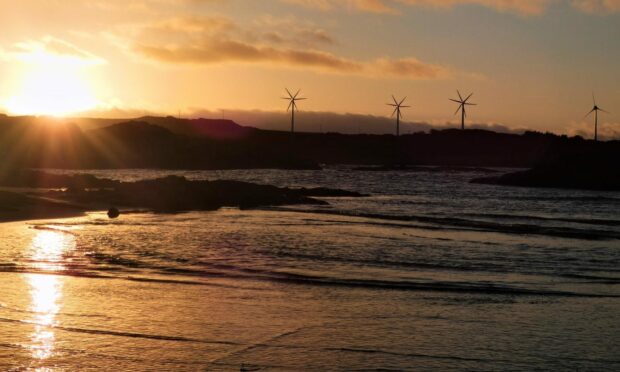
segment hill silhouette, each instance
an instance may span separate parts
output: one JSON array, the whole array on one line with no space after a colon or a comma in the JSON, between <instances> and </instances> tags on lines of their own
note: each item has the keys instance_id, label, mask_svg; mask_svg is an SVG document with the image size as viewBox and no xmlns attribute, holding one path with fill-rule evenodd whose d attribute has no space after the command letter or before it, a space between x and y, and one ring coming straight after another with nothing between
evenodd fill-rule
<instances>
[{"instance_id":1,"label":"hill silhouette","mask_svg":"<svg viewBox=\"0 0 620 372\"><path fill-rule=\"evenodd\" d=\"M223 119L181 119L169 116L165 117L146 116L136 120L159 126L165 128L174 133L191 137L221 139L237 139L245 137L258 129L242 126L231 120Z\"/></svg>"},{"instance_id":2,"label":"hill silhouette","mask_svg":"<svg viewBox=\"0 0 620 372\"><path fill-rule=\"evenodd\" d=\"M569 137L537 132L526 132L522 134L498 133L486 130L434 130L395 137L391 135L347 135L335 133L291 133L245 127L229 120L181 119L170 117L146 117L136 120L112 124L106 119L94 119L88 124L74 124L52 119L1 116L0 121L0 155L4 160L0 168L70 168L74 169L113 168L222 169L270 168L291 169L317 169L319 164L379 165L378 171L407 166L427 165L445 167L513 167L547 169L546 174L552 174L551 169L566 175L573 167L593 176L614 175L612 161L620 157L620 141L595 142L578 137ZM507 178L490 178L483 182L515 183ZM556 181L548 184L562 184L559 174Z\"/></svg>"}]
</instances>

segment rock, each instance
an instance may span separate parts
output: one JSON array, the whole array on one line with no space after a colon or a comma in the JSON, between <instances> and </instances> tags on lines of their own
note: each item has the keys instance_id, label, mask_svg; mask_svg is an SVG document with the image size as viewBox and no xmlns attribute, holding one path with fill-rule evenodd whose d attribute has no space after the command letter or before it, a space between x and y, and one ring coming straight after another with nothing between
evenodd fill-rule
<instances>
[{"instance_id":1,"label":"rock","mask_svg":"<svg viewBox=\"0 0 620 372\"><path fill-rule=\"evenodd\" d=\"M120 212L116 207L112 207L108 210L107 214L110 219L114 219L119 217L120 213Z\"/></svg>"},{"instance_id":2,"label":"rock","mask_svg":"<svg viewBox=\"0 0 620 372\"><path fill-rule=\"evenodd\" d=\"M132 208L143 208L158 212L175 212L195 210L216 210L222 207L234 207L245 209L266 206L271 206L303 204L327 205L325 201L312 197L347 196L352 197L364 195L354 192L327 188L297 189L237 181L224 180L208 181L191 181L175 175L158 179L133 182L120 182L112 187L96 188L71 188L66 191L51 191L50 196L93 206L115 205ZM109 214L111 219L115 213L110 209Z\"/></svg>"}]
</instances>

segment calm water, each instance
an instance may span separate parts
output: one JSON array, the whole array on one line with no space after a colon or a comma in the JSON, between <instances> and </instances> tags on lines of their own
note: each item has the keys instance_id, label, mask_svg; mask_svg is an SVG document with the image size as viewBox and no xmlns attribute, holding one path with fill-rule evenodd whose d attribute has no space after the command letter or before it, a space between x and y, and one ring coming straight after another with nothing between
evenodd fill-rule
<instances>
[{"instance_id":1,"label":"calm water","mask_svg":"<svg viewBox=\"0 0 620 372\"><path fill-rule=\"evenodd\" d=\"M193 179L234 179L287 186L323 186L343 188L373 194L367 198L328 198L330 207L301 206L245 211L231 209L170 215L132 214L110 221L102 212L72 219L0 224L0 370L238 370L388 370L620 370L620 193L530 189L468 184L478 173L374 173L335 168L322 171L244 171L166 172L135 170L90 172L124 181L151 178L173 173Z\"/></svg>"}]
</instances>

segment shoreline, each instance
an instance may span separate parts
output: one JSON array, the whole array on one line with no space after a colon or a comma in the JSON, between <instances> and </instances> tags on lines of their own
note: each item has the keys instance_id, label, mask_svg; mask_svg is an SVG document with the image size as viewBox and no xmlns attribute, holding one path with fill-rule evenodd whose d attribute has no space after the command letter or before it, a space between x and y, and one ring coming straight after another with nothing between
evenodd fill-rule
<instances>
[{"instance_id":1,"label":"shoreline","mask_svg":"<svg viewBox=\"0 0 620 372\"><path fill-rule=\"evenodd\" d=\"M38 197L17 192L3 191L0 191L0 223L18 222L23 221L49 219L79 217L85 215L90 209L83 206L59 201L52 200L42 197Z\"/></svg>"}]
</instances>

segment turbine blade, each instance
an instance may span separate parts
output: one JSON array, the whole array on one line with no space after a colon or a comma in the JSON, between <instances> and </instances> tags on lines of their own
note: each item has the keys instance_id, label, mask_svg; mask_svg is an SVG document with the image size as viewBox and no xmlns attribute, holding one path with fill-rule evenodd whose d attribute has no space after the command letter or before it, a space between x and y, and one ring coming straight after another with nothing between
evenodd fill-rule
<instances>
[{"instance_id":1,"label":"turbine blade","mask_svg":"<svg viewBox=\"0 0 620 372\"><path fill-rule=\"evenodd\" d=\"M584 117L584 119L591 115L592 112L596 111L596 109L592 109L591 111L587 113Z\"/></svg>"},{"instance_id":2,"label":"turbine blade","mask_svg":"<svg viewBox=\"0 0 620 372\"><path fill-rule=\"evenodd\" d=\"M611 113L603 109L599 108L599 111L609 114Z\"/></svg>"},{"instance_id":3,"label":"turbine blade","mask_svg":"<svg viewBox=\"0 0 620 372\"><path fill-rule=\"evenodd\" d=\"M402 105L406 99L407 97L406 96L399 102L399 106L403 106Z\"/></svg>"},{"instance_id":4,"label":"turbine blade","mask_svg":"<svg viewBox=\"0 0 620 372\"><path fill-rule=\"evenodd\" d=\"M393 100L396 105L398 105L398 102L394 96L393 94L392 96Z\"/></svg>"},{"instance_id":5,"label":"turbine blade","mask_svg":"<svg viewBox=\"0 0 620 372\"><path fill-rule=\"evenodd\" d=\"M286 91L289 96L289 98L293 98L292 94L291 93L288 89L289 88L285 88Z\"/></svg>"},{"instance_id":6,"label":"turbine blade","mask_svg":"<svg viewBox=\"0 0 620 372\"><path fill-rule=\"evenodd\" d=\"M399 107L404 108L409 108L413 106L403 105Z\"/></svg>"},{"instance_id":7,"label":"turbine blade","mask_svg":"<svg viewBox=\"0 0 620 372\"><path fill-rule=\"evenodd\" d=\"M593 102L594 106L596 106L596 102L594 92L592 94Z\"/></svg>"},{"instance_id":8,"label":"turbine blade","mask_svg":"<svg viewBox=\"0 0 620 372\"><path fill-rule=\"evenodd\" d=\"M391 116L393 117L398 111L399 113L399 111L398 107L396 107L393 112Z\"/></svg>"},{"instance_id":9,"label":"turbine blade","mask_svg":"<svg viewBox=\"0 0 620 372\"><path fill-rule=\"evenodd\" d=\"M460 104L458 108L455 112L454 115L458 114L459 110L460 111L462 107L464 108L463 104L461 104L461 106Z\"/></svg>"},{"instance_id":10,"label":"turbine blade","mask_svg":"<svg viewBox=\"0 0 620 372\"><path fill-rule=\"evenodd\" d=\"M463 104L468 105L475 106L478 104L472 103L468 103L466 102Z\"/></svg>"},{"instance_id":11,"label":"turbine blade","mask_svg":"<svg viewBox=\"0 0 620 372\"><path fill-rule=\"evenodd\" d=\"M288 112L290 111L292 106L293 106L293 101L290 101L288 106L287 108L287 112Z\"/></svg>"},{"instance_id":12,"label":"turbine blade","mask_svg":"<svg viewBox=\"0 0 620 372\"><path fill-rule=\"evenodd\" d=\"M458 89L457 88L457 93L461 101L463 101L463 99Z\"/></svg>"},{"instance_id":13,"label":"turbine blade","mask_svg":"<svg viewBox=\"0 0 620 372\"><path fill-rule=\"evenodd\" d=\"M296 98L295 100L297 101L302 100L306 100L309 98Z\"/></svg>"},{"instance_id":14,"label":"turbine blade","mask_svg":"<svg viewBox=\"0 0 620 372\"><path fill-rule=\"evenodd\" d=\"M454 99L449 99L449 100L454 102L457 103L462 104L462 102Z\"/></svg>"},{"instance_id":15,"label":"turbine blade","mask_svg":"<svg viewBox=\"0 0 620 372\"><path fill-rule=\"evenodd\" d=\"M466 97L464 101L467 102L473 95L473 93L471 93L467 98Z\"/></svg>"},{"instance_id":16,"label":"turbine blade","mask_svg":"<svg viewBox=\"0 0 620 372\"><path fill-rule=\"evenodd\" d=\"M298 94L299 96L300 90L298 90L294 96L293 97L293 98L297 98Z\"/></svg>"},{"instance_id":17,"label":"turbine blade","mask_svg":"<svg viewBox=\"0 0 620 372\"><path fill-rule=\"evenodd\" d=\"M392 103L387 103L386 105L394 107L398 107L399 106Z\"/></svg>"}]
</instances>

